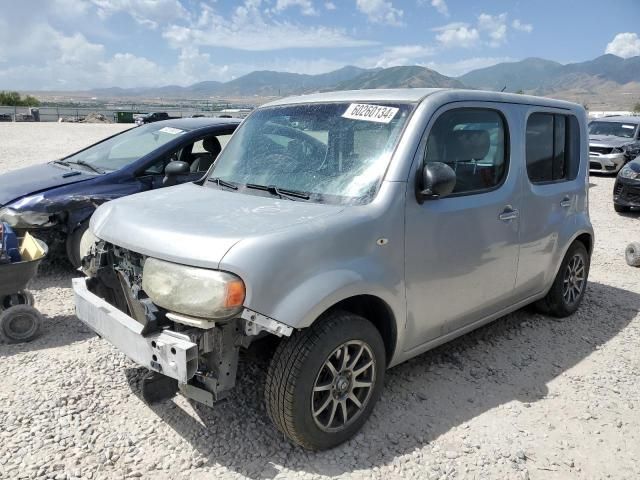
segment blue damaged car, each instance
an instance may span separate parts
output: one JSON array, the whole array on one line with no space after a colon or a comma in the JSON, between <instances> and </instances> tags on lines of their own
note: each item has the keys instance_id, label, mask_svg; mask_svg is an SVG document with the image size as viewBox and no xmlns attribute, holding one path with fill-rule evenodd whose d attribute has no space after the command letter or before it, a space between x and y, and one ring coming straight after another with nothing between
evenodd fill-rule
<instances>
[{"instance_id":1,"label":"blue damaged car","mask_svg":"<svg viewBox=\"0 0 640 480\"><path fill-rule=\"evenodd\" d=\"M206 173L241 120L226 118L198 118L162 121L122 132L62 159L9 172L0 175L0 221L8 222L20 236L26 229L48 243L52 251L65 254L74 267L80 266L79 248L90 218L97 206L113 199L166 186L199 180Z\"/></svg>"}]
</instances>

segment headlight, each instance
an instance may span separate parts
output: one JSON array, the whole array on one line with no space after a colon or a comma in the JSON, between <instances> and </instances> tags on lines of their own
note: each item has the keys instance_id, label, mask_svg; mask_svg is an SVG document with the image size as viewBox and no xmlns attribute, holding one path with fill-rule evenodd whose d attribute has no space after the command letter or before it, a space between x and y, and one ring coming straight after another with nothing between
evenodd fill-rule
<instances>
[{"instance_id":1,"label":"headlight","mask_svg":"<svg viewBox=\"0 0 640 480\"><path fill-rule=\"evenodd\" d=\"M142 285L144 290L154 303L164 308L175 312L202 318L227 318L241 311L245 296L245 286L241 279L232 274L225 272L185 266L148 257L144 264Z\"/></svg>"},{"instance_id":2,"label":"headlight","mask_svg":"<svg viewBox=\"0 0 640 480\"><path fill-rule=\"evenodd\" d=\"M614 154L622 153L624 152L623 148L619 147L615 147L611 149L611 153Z\"/></svg>"},{"instance_id":3,"label":"headlight","mask_svg":"<svg viewBox=\"0 0 640 480\"><path fill-rule=\"evenodd\" d=\"M52 223L50 220L50 214L46 213L30 211L17 211L11 208L7 207L0 209L0 221L8 223L13 228L32 228L48 226Z\"/></svg>"},{"instance_id":4,"label":"headlight","mask_svg":"<svg viewBox=\"0 0 640 480\"><path fill-rule=\"evenodd\" d=\"M620 170L619 175L620 177L628 179L636 179L640 178L640 172L636 172L630 165L626 165Z\"/></svg>"}]
</instances>

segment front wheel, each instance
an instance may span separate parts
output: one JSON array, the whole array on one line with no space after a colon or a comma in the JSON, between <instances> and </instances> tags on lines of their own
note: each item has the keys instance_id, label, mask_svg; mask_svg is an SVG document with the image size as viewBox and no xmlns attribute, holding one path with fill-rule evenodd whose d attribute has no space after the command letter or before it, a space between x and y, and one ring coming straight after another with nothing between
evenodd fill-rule
<instances>
[{"instance_id":1,"label":"front wheel","mask_svg":"<svg viewBox=\"0 0 640 480\"><path fill-rule=\"evenodd\" d=\"M577 310L584 296L587 286L587 281L590 264L590 259L588 251L582 242L576 241L571 245L566 254L550 290L544 298L537 302L536 306L544 313L560 318L569 316Z\"/></svg>"},{"instance_id":2,"label":"front wheel","mask_svg":"<svg viewBox=\"0 0 640 480\"><path fill-rule=\"evenodd\" d=\"M373 324L364 318L347 312L335 311L320 319L310 328L294 332L292 336L282 341L277 348L268 370L265 392L267 411L275 426L292 441L307 449L320 450L331 448L351 438L364 425L381 393L386 365L384 345L380 334Z\"/></svg>"},{"instance_id":3,"label":"front wheel","mask_svg":"<svg viewBox=\"0 0 640 480\"><path fill-rule=\"evenodd\" d=\"M42 320L42 315L34 307L27 305L18 305L9 308L0 313L0 331L5 338L10 343L20 343L30 341L37 336L41 326Z\"/></svg>"}]
</instances>

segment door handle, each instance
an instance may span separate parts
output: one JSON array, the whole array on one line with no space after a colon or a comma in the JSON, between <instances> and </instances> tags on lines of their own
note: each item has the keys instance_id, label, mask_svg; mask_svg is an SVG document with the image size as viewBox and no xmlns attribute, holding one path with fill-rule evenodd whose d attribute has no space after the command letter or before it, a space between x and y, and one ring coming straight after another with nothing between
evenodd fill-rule
<instances>
[{"instance_id":1,"label":"door handle","mask_svg":"<svg viewBox=\"0 0 640 480\"><path fill-rule=\"evenodd\" d=\"M564 197L562 201L560 202L560 206L563 208L570 208L572 204L571 198L567 196L568 197Z\"/></svg>"},{"instance_id":2,"label":"door handle","mask_svg":"<svg viewBox=\"0 0 640 480\"><path fill-rule=\"evenodd\" d=\"M518 218L519 216L519 212L518 210L513 208L513 207L509 205L507 206L506 206L502 213L499 214L499 219L502 221L507 222Z\"/></svg>"}]
</instances>

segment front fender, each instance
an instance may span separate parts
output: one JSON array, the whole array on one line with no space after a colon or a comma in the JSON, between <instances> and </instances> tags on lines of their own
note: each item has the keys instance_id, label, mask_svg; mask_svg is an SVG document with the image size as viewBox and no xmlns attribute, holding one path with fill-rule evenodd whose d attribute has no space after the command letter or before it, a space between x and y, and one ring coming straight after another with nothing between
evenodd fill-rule
<instances>
[{"instance_id":1,"label":"front fender","mask_svg":"<svg viewBox=\"0 0 640 480\"><path fill-rule=\"evenodd\" d=\"M341 301L359 295L369 295L377 297L384 301L392 310L394 318L404 318L403 312L404 308L397 298L399 290L395 293L377 285L368 282L362 274L352 270L334 270L321 273L309 279L298 286L275 305L272 316L279 321L298 329L309 327L327 310Z\"/></svg>"}]
</instances>

